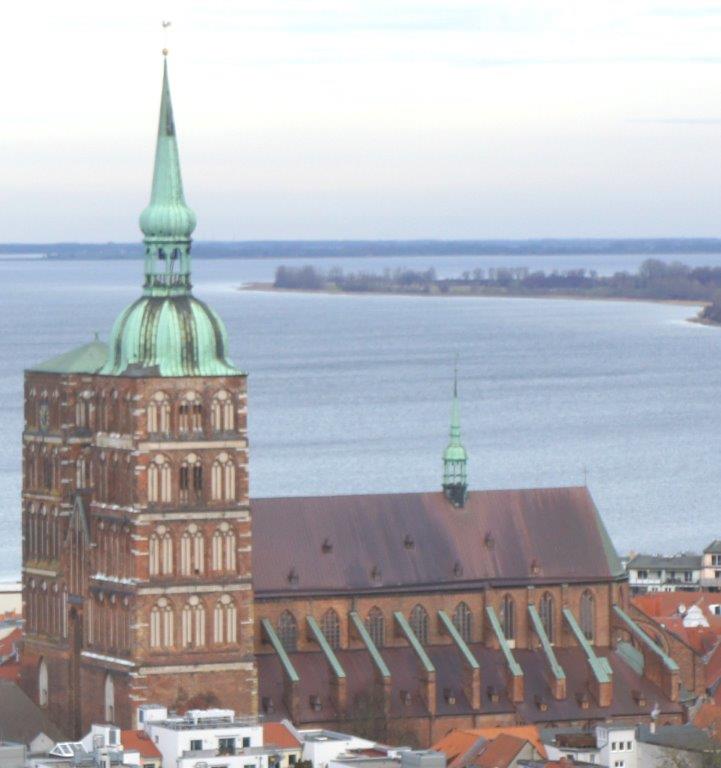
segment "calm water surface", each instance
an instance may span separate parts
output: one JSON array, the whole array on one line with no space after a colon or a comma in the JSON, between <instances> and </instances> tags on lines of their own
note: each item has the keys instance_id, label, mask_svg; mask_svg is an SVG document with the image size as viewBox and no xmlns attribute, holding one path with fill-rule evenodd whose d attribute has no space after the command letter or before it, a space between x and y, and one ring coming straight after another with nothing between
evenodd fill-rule
<instances>
[{"instance_id":1,"label":"calm water surface","mask_svg":"<svg viewBox=\"0 0 721 768\"><path fill-rule=\"evenodd\" d=\"M428 490L440 486L440 455L446 440L454 353L460 353L463 435L471 456L470 475L473 488L525 487L583 483L585 467L589 485L619 551L674 551L701 547L721 534L721 463L716 452L721 422L721 330L686 323L694 308L639 303L517 299L299 295L236 291L239 283L271 279L276 261L201 261L195 265L196 295L209 301L227 322L233 359L249 373L249 422L251 445L251 493L256 496ZM20 564L20 436L22 428L22 369L89 340L96 330L106 339L116 314L139 293L140 262L7 262L0 262L0 579L17 576ZM346 269L435 266L440 274L454 274L479 266L500 266L502 261L469 257L417 259L343 260ZM542 260L541 267L591 266L604 271L634 267L627 256ZM508 264L521 265L522 258L509 256ZM713 263L718 257L703 256L700 263Z\"/></svg>"}]
</instances>

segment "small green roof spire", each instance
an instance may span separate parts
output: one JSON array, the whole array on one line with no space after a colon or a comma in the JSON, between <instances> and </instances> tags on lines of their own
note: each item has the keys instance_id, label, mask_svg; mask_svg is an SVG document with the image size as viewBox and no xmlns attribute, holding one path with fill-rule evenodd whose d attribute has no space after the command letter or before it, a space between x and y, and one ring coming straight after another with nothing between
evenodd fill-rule
<instances>
[{"instance_id":1,"label":"small green roof spire","mask_svg":"<svg viewBox=\"0 0 721 768\"><path fill-rule=\"evenodd\" d=\"M168 75L167 51L164 51L163 76L152 188L150 202L140 216L140 227L145 236L146 253L145 264L145 295L181 295L190 293L190 251L191 235L196 225L196 216L186 203L184 195Z\"/></svg>"},{"instance_id":2,"label":"small green roof spire","mask_svg":"<svg viewBox=\"0 0 721 768\"><path fill-rule=\"evenodd\" d=\"M463 507L467 495L467 465L468 457L465 449L461 442L460 411L458 392L458 371L457 358L454 370L454 379L450 431L450 440L443 454L443 489L446 496L456 507Z\"/></svg>"}]
</instances>

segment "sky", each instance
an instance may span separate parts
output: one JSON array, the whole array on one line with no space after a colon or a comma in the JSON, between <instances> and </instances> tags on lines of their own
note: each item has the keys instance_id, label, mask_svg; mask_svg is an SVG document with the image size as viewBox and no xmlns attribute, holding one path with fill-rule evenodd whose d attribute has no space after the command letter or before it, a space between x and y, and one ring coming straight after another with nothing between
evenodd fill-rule
<instances>
[{"instance_id":1,"label":"sky","mask_svg":"<svg viewBox=\"0 0 721 768\"><path fill-rule=\"evenodd\" d=\"M164 44L169 47L170 75L187 200L198 216L197 239L493 238L721 236L721 3L690 0L255 0L123 0L122 4L89 0L26 0L5 6L0 36L3 106L0 133L0 242L133 241L140 238L137 219L149 196ZM160 24L172 20L166 43Z\"/></svg>"}]
</instances>

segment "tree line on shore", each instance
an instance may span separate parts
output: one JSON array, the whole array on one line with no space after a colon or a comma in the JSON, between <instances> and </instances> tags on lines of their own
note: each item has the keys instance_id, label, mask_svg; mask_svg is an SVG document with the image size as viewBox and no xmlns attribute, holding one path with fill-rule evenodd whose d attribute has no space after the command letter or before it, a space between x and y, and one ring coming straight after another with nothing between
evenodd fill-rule
<instances>
[{"instance_id":1,"label":"tree line on shore","mask_svg":"<svg viewBox=\"0 0 721 768\"><path fill-rule=\"evenodd\" d=\"M700 301L713 303L708 309L709 319L721 319L721 267L692 267L677 261L667 262L656 259L646 259L635 273L623 271L610 275L600 275L594 270L579 269L544 271L521 267L475 268L453 278L438 278L435 270L387 269L377 273L366 271L346 272L339 268L322 270L310 265L298 267L278 266L274 283L275 288L305 290L328 290L344 292L372 292L501 295L515 296L534 295L575 295L588 297Z\"/></svg>"}]
</instances>

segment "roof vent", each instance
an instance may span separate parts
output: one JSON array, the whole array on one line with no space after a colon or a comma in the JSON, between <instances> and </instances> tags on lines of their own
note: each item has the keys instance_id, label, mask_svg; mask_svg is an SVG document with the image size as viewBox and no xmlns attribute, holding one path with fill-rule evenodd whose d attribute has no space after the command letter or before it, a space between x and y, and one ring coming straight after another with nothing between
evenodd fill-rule
<instances>
[{"instance_id":1,"label":"roof vent","mask_svg":"<svg viewBox=\"0 0 721 768\"><path fill-rule=\"evenodd\" d=\"M400 696L401 702L406 706L410 705L411 701L411 695L409 691L405 690L400 690Z\"/></svg>"},{"instance_id":2,"label":"roof vent","mask_svg":"<svg viewBox=\"0 0 721 768\"><path fill-rule=\"evenodd\" d=\"M582 710L587 710L590 705L590 698L588 692L584 691L576 693L576 697L578 704Z\"/></svg>"},{"instance_id":3,"label":"roof vent","mask_svg":"<svg viewBox=\"0 0 721 768\"><path fill-rule=\"evenodd\" d=\"M298 573L295 567L291 567L290 571L288 572L287 579L290 584L294 585L298 583L299 579Z\"/></svg>"},{"instance_id":4,"label":"roof vent","mask_svg":"<svg viewBox=\"0 0 721 768\"><path fill-rule=\"evenodd\" d=\"M376 565L374 565L371 571L371 576L372 580L376 581L380 581L382 574L380 568Z\"/></svg>"},{"instance_id":5,"label":"roof vent","mask_svg":"<svg viewBox=\"0 0 721 768\"><path fill-rule=\"evenodd\" d=\"M635 689L631 691L633 699L639 707L645 707L647 704L647 700L645 694L640 689Z\"/></svg>"},{"instance_id":6,"label":"roof vent","mask_svg":"<svg viewBox=\"0 0 721 768\"><path fill-rule=\"evenodd\" d=\"M404 539L404 546L406 550L414 549L415 545L414 540L411 536L410 534L406 534L405 538Z\"/></svg>"},{"instance_id":7,"label":"roof vent","mask_svg":"<svg viewBox=\"0 0 721 768\"><path fill-rule=\"evenodd\" d=\"M484 540L485 546L489 549L493 549L494 547L495 542L492 534L489 530L485 536Z\"/></svg>"},{"instance_id":8,"label":"roof vent","mask_svg":"<svg viewBox=\"0 0 721 768\"><path fill-rule=\"evenodd\" d=\"M262 697L262 706L265 713L271 714L275 712L275 708L273 700L271 697Z\"/></svg>"},{"instance_id":9,"label":"roof vent","mask_svg":"<svg viewBox=\"0 0 721 768\"><path fill-rule=\"evenodd\" d=\"M456 561L453 568L453 573L455 577L461 577L463 574L463 568L462 564L458 561Z\"/></svg>"},{"instance_id":10,"label":"roof vent","mask_svg":"<svg viewBox=\"0 0 721 768\"><path fill-rule=\"evenodd\" d=\"M333 546L331 542L328 538L325 538L322 544L321 548L323 553L326 554L331 553L333 550Z\"/></svg>"},{"instance_id":11,"label":"roof vent","mask_svg":"<svg viewBox=\"0 0 721 768\"><path fill-rule=\"evenodd\" d=\"M309 699L310 706L313 711L318 712L322 710L322 705L320 697L316 694L311 694Z\"/></svg>"},{"instance_id":12,"label":"roof vent","mask_svg":"<svg viewBox=\"0 0 721 768\"><path fill-rule=\"evenodd\" d=\"M487 692L488 698L491 703L499 703L499 695L497 689L492 685L487 686Z\"/></svg>"},{"instance_id":13,"label":"roof vent","mask_svg":"<svg viewBox=\"0 0 721 768\"><path fill-rule=\"evenodd\" d=\"M537 693L534 697L534 702L539 711L543 712L547 711L548 707L548 703L543 699L544 698Z\"/></svg>"},{"instance_id":14,"label":"roof vent","mask_svg":"<svg viewBox=\"0 0 721 768\"><path fill-rule=\"evenodd\" d=\"M451 705L455 705L456 701L456 697L454 692L452 688L446 687L448 688L444 688L444 698L447 704Z\"/></svg>"}]
</instances>

